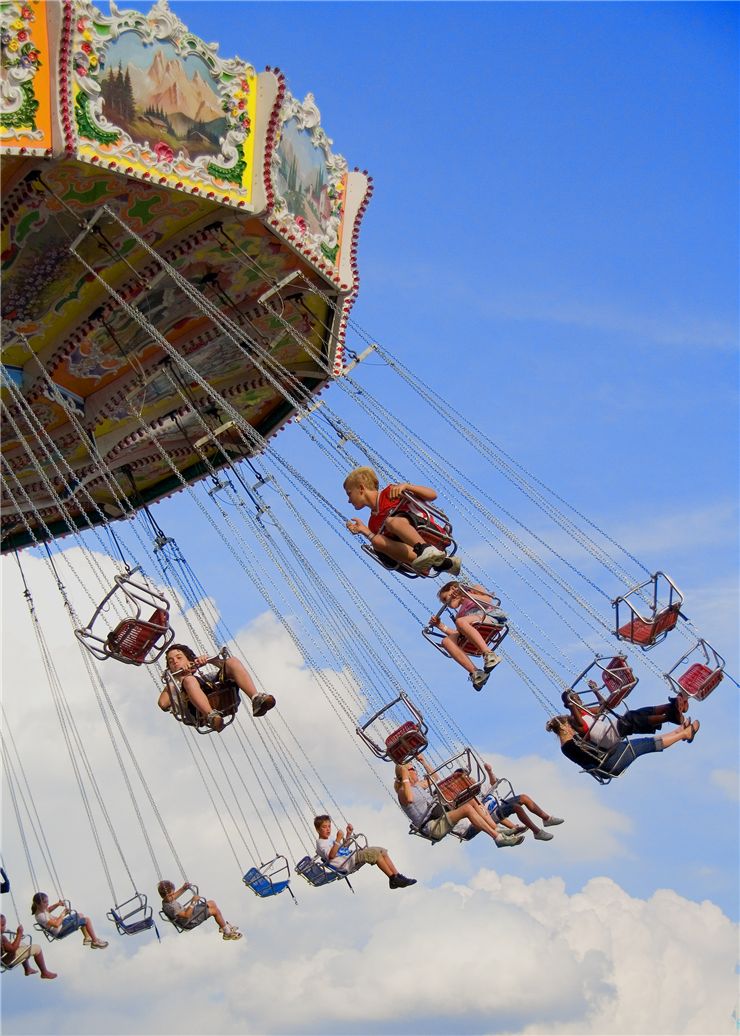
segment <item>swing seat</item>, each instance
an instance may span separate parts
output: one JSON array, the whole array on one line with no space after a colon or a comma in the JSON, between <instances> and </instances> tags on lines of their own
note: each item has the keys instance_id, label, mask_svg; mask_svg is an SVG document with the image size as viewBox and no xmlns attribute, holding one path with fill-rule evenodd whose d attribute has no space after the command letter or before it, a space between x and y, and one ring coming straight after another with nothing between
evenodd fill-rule
<instances>
[{"instance_id":1,"label":"swing seat","mask_svg":"<svg viewBox=\"0 0 740 1036\"><path fill-rule=\"evenodd\" d=\"M508 634L508 626L504 624L498 624L491 621L482 621L474 622L473 626L486 643L488 650L495 651ZM461 632L458 636L458 644L465 653L473 657L480 657L484 653Z\"/></svg>"},{"instance_id":2,"label":"swing seat","mask_svg":"<svg viewBox=\"0 0 740 1036\"><path fill-rule=\"evenodd\" d=\"M290 872L287 860L284 856L278 856L272 860L257 867L253 867L244 874L243 879L244 884L254 892L259 898L269 898L277 895L287 890L296 903L295 897L290 887ZM277 877L282 874L285 877Z\"/></svg>"},{"instance_id":3,"label":"swing seat","mask_svg":"<svg viewBox=\"0 0 740 1036\"><path fill-rule=\"evenodd\" d=\"M657 614L651 621L633 614L629 622L619 628L617 634L619 639L626 640L643 648L652 647L663 639L677 624L680 612L680 605L674 605Z\"/></svg>"},{"instance_id":4,"label":"swing seat","mask_svg":"<svg viewBox=\"0 0 740 1036\"><path fill-rule=\"evenodd\" d=\"M422 502L408 492L403 492L398 505L389 511L387 517L402 516L410 516L414 519L413 523L423 541L428 544L446 552L453 543L451 523L444 513L427 502Z\"/></svg>"},{"instance_id":5,"label":"swing seat","mask_svg":"<svg viewBox=\"0 0 740 1036\"><path fill-rule=\"evenodd\" d=\"M449 556L455 554L457 547L452 535L452 527L450 521L443 512L426 501L422 502L405 490L395 506L387 512L386 519L398 516L404 516L410 518L419 535L419 540L444 552ZM378 552L370 544L364 543L361 548L389 571L395 571L409 578L430 577L432 572L421 573L416 571L408 565L396 561L386 555ZM379 532L384 533L385 521Z\"/></svg>"},{"instance_id":6,"label":"swing seat","mask_svg":"<svg viewBox=\"0 0 740 1036\"><path fill-rule=\"evenodd\" d=\"M356 727L356 732L377 758L398 763L404 763L415 757L428 746L427 734L428 728L421 713L403 691L399 696L374 713L360 726ZM390 725L391 720L395 728L383 739L380 731L371 734L371 729L376 723L387 722L386 731ZM402 710L413 717L397 726L400 718L397 712Z\"/></svg>"},{"instance_id":7,"label":"swing seat","mask_svg":"<svg viewBox=\"0 0 740 1036\"><path fill-rule=\"evenodd\" d=\"M99 604L87 626L75 629L75 635L92 655L102 661L112 658L126 664L138 665L155 663L174 640L174 632L169 625L169 602L145 582L138 581L132 577L140 570L138 566L124 574L114 577L114 585ZM111 631L106 618L114 599L129 614ZM142 618L143 609L152 610L149 619Z\"/></svg>"},{"instance_id":8,"label":"swing seat","mask_svg":"<svg viewBox=\"0 0 740 1036\"><path fill-rule=\"evenodd\" d=\"M56 942L64 939L78 931L82 927L82 923L77 912L72 910L68 901L64 901L64 906L68 911L63 920L67 923L61 931L56 928L47 928L38 923L34 923L34 928L42 934L50 942Z\"/></svg>"},{"instance_id":9,"label":"swing seat","mask_svg":"<svg viewBox=\"0 0 740 1036\"><path fill-rule=\"evenodd\" d=\"M618 654L602 670L603 684L610 693L610 707L612 708L621 703L638 682L624 656Z\"/></svg>"},{"instance_id":10,"label":"swing seat","mask_svg":"<svg viewBox=\"0 0 740 1036\"><path fill-rule=\"evenodd\" d=\"M385 742L388 757L395 763L400 764L406 763L428 747L428 741L417 723L409 720L386 737Z\"/></svg>"},{"instance_id":11,"label":"swing seat","mask_svg":"<svg viewBox=\"0 0 740 1036\"><path fill-rule=\"evenodd\" d=\"M285 880L277 882L273 882L258 869L253 867L244 875L243 880L245 885L250 888L261 898L266 898L277 895L289 887L290 883L289 880Z\"/></svg>"},{"instance_id":12,"label":"swing seat","mask_svg":"<svg viewBox=\"0 0 740 1036\"><path fill-rule=\"evenodd\" d=\"M17 951L14 957L6 962L6 957L10 958L13 955L9 952L5 953L0 956L0 972L10 971L30 958L30 948L32 943L32 939L30 933L25 933L22 937ZM15 939L17 932L5 930L4 937L12 942Z\"/></svg>"},{"instance_id":13,"label":"swing seat","mask_svg":"<svg viewBox=\"0 0 740 1036\"><path fill-rule=\"evenodd\" d=\"M138 893L121 904L113 906L106 916L116 927L119 934L124 935L135 935L153 928L159 940L159 934L153 916L152 908L147 905L147 899L145 895Z\"/></svg>"},{"instance_id":14,"label":"swing seat","mask_svg":"<svg viewBox=\"0 0 740 1036\"><path fill-rule=\"evenodd\" d=\"M692 664L682 676L678 678L677 682L686 694L700 701L705 699L723 679L723 670L714 670L702 663L697 662Z\"/></svg>"},{"instance_id":15,"label":"swing seat","mask_svg":"<svg viewBox=\"0 0 740 1036\"><path fill-rule=\"evenodd\" d=\"M664 639L677 624L683 600L683 595L671 578L659 570L640 584L631 588L623 595L616 598L612 603L615 610L615 634L618 639L628 641L635 644L644 650L648 650ZM629 619L625 624L620 621L620 606L629 610Z\"/></svg>"},{"instance_id":16,"label":"swing seat","mask_svg":"<svg viewBox=\"0 0 740 1036\"><path fill-rule=\"evenodd\" d=\"M450 808L456 808L475 797L480 789L480 787L466 770L460 768L438 782L437 787L440 794L445 801L450 804Z\"/></svg>"},{"instance_id":17,"label":"swing seat","mask_svg":"<svg viewBox=\"0 0 740 1036\"><path fill-rule=\"evenodd\" d=\"M352 892L353 890L347 875L331 867L331 865L325 863L317 856L312 857L306 856L297 863L295 868L297 873L304 877L313 887L321 887L342 879L346 882Z\"/></svg>"},{"instance_id":18,"label":"swing seat","mask_svg":"<svg viewBox=\"0 0 740 1036\"><path fill-rule=\"evenodd\" d=\"M169 615L165 610L157 608L147 621L130 618L125 619L106 637L106 645L110 655L120 661L140 666L145 663L150 652L157 647L160 637L165 636L169 629Z\"/></svg>"}]
</instances>

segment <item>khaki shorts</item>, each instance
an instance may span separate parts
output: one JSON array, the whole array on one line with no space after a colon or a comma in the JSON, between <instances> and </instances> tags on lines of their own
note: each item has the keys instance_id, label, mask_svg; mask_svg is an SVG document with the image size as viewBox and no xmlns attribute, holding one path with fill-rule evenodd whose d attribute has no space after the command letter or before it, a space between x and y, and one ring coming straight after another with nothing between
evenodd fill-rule
<instances>
[{"instance_id":1,"label":"khaki shorts","mask_svg":"<svg viewBox=\"0 0 740 1036\"><path fill-rule=\"evenodd\" d=\"M376 846L369 846L362 849L358 849L353 855L353 860L356 867L366 864L376 864L382 855L388 852L385 848Z\"/></svg>"},{"instance_id":2,"label":"khaki shorts","mask_svg":"<svg viewBox=\"0 0 740 1036\"><path fill-rule=\"evenodd\" d=\"M439 840L446 836L451 831L453 827L447 814L439 819L434 819L427 822L422 829L422 833L433 840Z\"/></svg>"}]
</instances>

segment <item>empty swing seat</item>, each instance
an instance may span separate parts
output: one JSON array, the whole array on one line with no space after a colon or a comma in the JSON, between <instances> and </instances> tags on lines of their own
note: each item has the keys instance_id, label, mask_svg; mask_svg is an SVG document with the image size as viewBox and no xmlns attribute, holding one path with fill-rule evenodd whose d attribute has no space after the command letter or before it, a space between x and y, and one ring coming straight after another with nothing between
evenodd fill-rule
<instances>
[{"instance_id":1,"label":"empty swing seat","mask_svg":"<svg viewBox=\"0 0 740 1036\"><path fill-rule=\"evenodd\" d=\"M602 674L603 682L611 697L609 704L612 708L621 703L638 682L624 656L617 655L603 669Z\"/></svg>"},{"instance_id":2,"label":"empty swing seat","mask_svg":"<svg viewBox=\"0 0 740 1036\"><path fill-rule=\"evenodd\" d=\"M407 721L385 738L387 753L391 760L399 765L415 757L427 748L428 741L422 732L418 724L413 721Z\"/></svg>"},{"instance_id":3,"label":"empty swing seat","mask_svg":"<svg viewBox=\"0 0 740 1036\"><path fill-rule=\"evenodd\" d=\"M657 643L662 637L675 628L679 617L679 606L677 605L666 609L658 614L653 620L649 621L634 615L627 624L619 628L618 633L619 638L629 641L642 647L651 646Z\"/></svg>"},{"instance_id":4,"label":"empty swing seat","mask_svg":"<svg viewBox=\"0 0 740 1036\"><path fill-rule=\"evenodd\" d=\"M723 679L723 672L719 670L714 670L702 663L697 662L692 664L676 681L686 694L700 701L705 699Z\"/></svg>"},{"instance_id":5,"label":"empty swing seat","mask_svg":"<svg viewBox=\"0 0 740 1036\"><path fill-rule=\"evenodd\" d=\"M153 928L159 940L159 934L154 920L152 908L147 905L147 899L145 895L138 893L122 904L113 906L106 916L116 927L119 934L124 935L136 935Z\"/></svg>"},{"instance_id":6,"label":"empty swing seat","mask_svg":"<svg viewBox=\"0 0 740 1036\"><path fill-rule=\"evenodd\" d=\"M120 659L139 665L145 662L148 654L156 645L159 638L167 633L169 628L169 615L164 609L156 609L147 621L132 618L124 619L105 639L111 653Z\"/></svg>"},{"instance_id":7,"label":"empty swing seat","mask_svg":"<svg viewBox=\"0 0 740 1036\"><path fill-rule=\"evenodd\" d=\"M253 867L244 875L243 880L245 885L250 888L261 898L267 898L271 896L277 895L289 887L290 883L289 879L277 882L273 882L259 870Z\"/></svg>"}]
</instances>

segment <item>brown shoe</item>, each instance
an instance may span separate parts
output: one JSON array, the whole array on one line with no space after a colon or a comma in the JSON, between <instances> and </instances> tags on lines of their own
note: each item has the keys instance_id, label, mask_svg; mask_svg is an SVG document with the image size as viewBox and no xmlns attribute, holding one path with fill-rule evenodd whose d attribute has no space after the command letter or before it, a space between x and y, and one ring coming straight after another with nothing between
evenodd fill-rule
<instances>
[{"instance_id":1,"label":"brown shoe","mask_svg":"<svg viewBox=\"0 0 740 1036\"><path fill-rule=\"evenodd\" d=\"M271 694L257 693L252 699L253 716L257 718L263 716L274 707L276 703L276 699Z\"/></svg>"},{"instance_id":2,"label":"brown shoe","mask_svg":"<svg viewBox=\"0 0 740 1036\"><path fill-rule=\"evenodd\" d=\"M208 724L214 731L219 732L223 729L224 723L223 715L213 709L208 715L206 719Z\"/></svg>"}]
</instances>

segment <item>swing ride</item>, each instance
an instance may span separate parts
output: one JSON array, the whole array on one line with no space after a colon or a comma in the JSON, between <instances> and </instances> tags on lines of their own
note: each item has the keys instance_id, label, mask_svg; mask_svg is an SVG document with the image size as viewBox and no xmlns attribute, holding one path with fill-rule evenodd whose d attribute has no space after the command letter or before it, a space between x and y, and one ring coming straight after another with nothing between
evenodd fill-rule
<instances>
[{"instance_id":1,"label":"swing ride","mask_svg":"<svg viewBox=\"0 0 740 1036\"><path fill-rule=\"evenodd\" d=\"M419 474L452 502L456 533L445 511L405 490L387 516L409 518L424 545L457 562L457 538L479 543L498 566L492 612L472 621L488 652L460 632L456 644L474 658L506 646L503 663L552 718L566 693L578 693L600 715L616 711L638 684L637 667L699 703L721 683L726 663L681 611L685 599L669 575L649 568L499 447L353 320L358 227L370 193L370 180L333 153L311 94L301 103L288 93L281 72L221 58L158 1L148 16L114 8L105 16L85 0L63 0L61 6L9 3L30 44L2 100L3 237L2 550L17 557L31 625L110 896L108 918L121 936L159 932L115 823L123 804L138 823L154 876L162 875L161 846L200 904L105 677L115 663L139 667L142 685L164 694L155 669L183 625L199 656L221 663L240 648L183 549L161 526L153 505L176 493L209 547L227 557L231 577L251 584L274 615L320 694L369 767L429 756L428 787L435 806L446 813L480 797L486 772L447 701L421 677L396 626L404 623L449 657L417 588L436 573L393 561L367 544L353 552L345 517L319 483L338 484L353 467L370 465L391 484L399 483L399 464ZM236 863L240 881L262 901L293 898L292 872L314 887L350 881L342 869L304 850L312 840L310 817L335 800L281 709L259 724L239 716L240 687L226 679L209 690L210 713L199 712L182 689L178 671L161 674L173 719ZM60 594L119 773L116 793L98 783L20 559L28 547ZM431 439L356 380L355 367L370 349L396 387L424 406L439 435L456 439L455 462L428 445ZM7 724L1 746L18 829L38 828L33 796ZM311 467L288 458L276 434L290 421L312 455ZM468 556L460 593L473 606L486 578ZM651 653L669 638L693 644L664 671ZM507 496L467 475L460 466L475 456ZM368 603L377 584L395 611L387 623ZM44 838L37 853L60 896L63 888ZM166 82L179 84L181 109L168 108ZM23 837L30 877L39 888L32 849ZM81 562L72 566L61 542L79 547ZM374 428L370 442L344 414ZM614 776L596 766L587 772L606 785ZM580 675L562 638L578 645ZM583 740L598 765L605 753ZM368 844L355 833L348 853ZM59 82L49 77L57 48ZM160 910L179 933L188 928Z\"/></svg>"}]
</instances>

